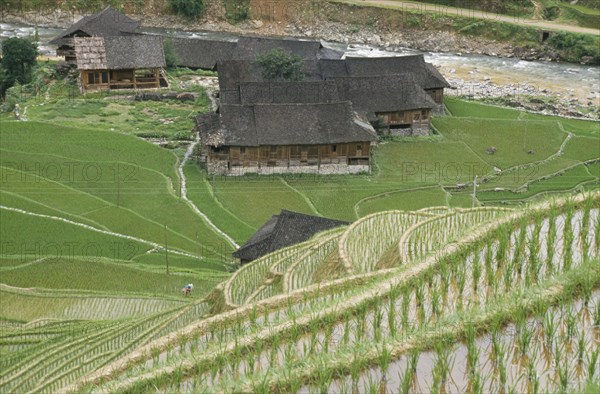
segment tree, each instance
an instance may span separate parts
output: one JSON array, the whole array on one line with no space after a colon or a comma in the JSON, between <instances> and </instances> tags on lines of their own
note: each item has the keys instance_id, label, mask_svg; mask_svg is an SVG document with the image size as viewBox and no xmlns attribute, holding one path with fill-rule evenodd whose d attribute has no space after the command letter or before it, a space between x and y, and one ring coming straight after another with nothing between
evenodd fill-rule
<instances>
[{"instance_id":1,"label":"tree","mask_svg":"<svg viewBox=\"0 0 600 394\"><path fill-rule=\"evenodd\" d=\"M170 0L170 5L172 9L176 14L184 16L190 19L195 19L202 15L204 11L204 0Z\"/></svg>"},{"instance_id":2,"label":"tree","mask_svg":"<svg viewBox=\"0 0 600 394\"><path fill-rule=\"evenodd\" d=\"M175 67L180 63L179 57L175 49L172 36L169 36L164 39L163 46L164 53L166 65L170 68Z\"/></svg>"},{"instance_id":3,"label":"tree","mask_svg":"<svg viewBox=\"0 0 600 394\"><path fill-rule=\"evenodd\" d=\"M37 51L36 45L28 39L22 38L11 38L4 41L2 48L2 58L0 65L2 70L0 80L0 95L4 97L6 90L12 86L17 82L21 84L27 84L31 78L31 70L36 63Z\"/></svg>"},{"instance_id":4,"label":"tree","mask_svg":"<svg viewBox=\"0 0 600 394\"><path fill-rule=\"evenodd\" d=\"M268 80L277 80L298 81L304 79L304 74L302 70L303 65L303 61L301 57L284 52L282 48L277 48L268 53L257 55L254 63L262 69L262 77Z\"/></svg>"}]
</instances>

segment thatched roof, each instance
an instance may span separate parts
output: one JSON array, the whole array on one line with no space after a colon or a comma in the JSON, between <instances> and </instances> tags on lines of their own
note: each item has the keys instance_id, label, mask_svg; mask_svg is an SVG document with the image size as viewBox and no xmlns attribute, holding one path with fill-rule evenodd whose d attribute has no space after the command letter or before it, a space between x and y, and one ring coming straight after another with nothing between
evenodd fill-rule
<instances>
[{"instance_id":1,"label":"thatched roof","mask_svg":"<svg viewBox=\"0 0 600 394\"><path fill-rule=\"evenodd\" d=\"M141 23L132 19L121 13L113 8L109 6L103 10L95 14L87 16L78 21L57 37L50 42L50 44L59 45L63 45L72 41L68 38L75 36L104 37L130 35L135 33Z\"/></svg>"},{"instance_id":2,"label":"thatched roof","mask_svg":"<svg viewBox=\"0 0 600 394\"><path fill-rule=\"evenodd\" d=\"M250 106L225 104L220 106L220 121L218 126L214 123L207 123L205 118L196 119L205 141L215 134L220 135L223 141L220 145L231 146L297 145L313 145L337 143L375 141L377 136L374 130L369 124L362 121L352 112L351 102L338 102L334 103L304 104L258 104Z\"/></svg>"},{"instance_id":3,"label":"thatched roof","mask_svg":"<svg viewBox=\"0 0 600 394\"><path fill-rule=\"evenodd\" d=\"M322 58L338 59L342 57L343 53L328 48L324 48L320 41L310 40L304 40L288 38L261 37L249 36L241 36L238 40L237 44L231 58L235 60L255 60L257 55L268 53L273 50L279 48L286 52L300 57L306 60L314 60Z\"/></svg>"},{"instance_id":4,"label":"thatched roof","mask_svg":"<svg viewBox=\"0 0 600 394\"><path fill-rule=\"evenodd\" d=\"M352 101L353 109L360 113L367 114L370 119L375 112L393 112L417 109L428 109L435 108L437 104L434 101L419 85L412 74L400 74L396 75L373 76L363 77L351 77L335 78L340 99Z\"/></svg>"},{"instance_id":5,"label":"thatched roof","mask_svg":"<svg viewBox=\"0 0 600 394\"><path fill-rule=\"evenodd\" d=\"M322 59L319 63L320 74L325 79L329 79L339 77L357 77L406 74L412 74L417 82L425 89L430 89L445 88L450 86L444 78L434 66L425 62L423 55L411 55L409 56L385 57L379 57L375 58L371 57L348 57L342 60Z\"/></svg>"},{"instance_id":6,"label":"thatched roof","mask_svg":"<svg viewBox=\"0 0 600 394\"><path fill-rule=\"evenodd\" d=\"M228 104L241 104L246 105L276 103L322 103L339 102L336 84L332 81L300 81L296 82L257 82L243 83L239 85L239 94L226 94L221 99L221 103Z\"/></svg>"},{"instance_id":7,"label":"thatched roof","mask_svg":"<svg viewBox=\"0 0 600 394\"><path fill-rule=\"evenodd\" d=\"M113 70L124 69L155 68L160 68L166 66L164 57L162 36L119 36L117 37L75 37L74 42L77 61L77 68L82 70L103 69L109 69Z\"/></svg>"},{"instance_id":8,"label":"thatched roof","mask_svg":"<svg viewBox=\"0 0 600 394\"><path fill-rule=\"evenodd\" d=\"M274 215L241 247L237 251L233 253L234 257L239 258L245 261L252 261L262 256L285 247L300 243L309 239L314 235L320 232L349 224L347 222L282 210L279 215Z\"/></svg>"},{"instance_id":9,"label":"thatched roof","mask_svg":"<svg viewBox=\"0 0 600 394\"><path fill-rule=\"evenodd\" d=\"M236 46L235 42L216 40L212 40L192 38L172 38L173 46L178 58L178 66L207 69L212 70L216 69L217 63L222 60L227 60L231 58L232 53Z\"/></svg>"},{"instance_id":10,"label":"thatched roof","mask_svg":"<svg viewBox=\"0 0 600 394\"><path fill-rule=\"evenodd\" d=\"M264 79L262 75L262 71L259 66L255 64L254 60L228 60L222 61L217 64L220 91L229 90L237 90L239 85L243 83L254 82L269 82ZM321 80L318 71L318 60L304 60L302 69L305 81Z\"/></svg>"}]
</instances>

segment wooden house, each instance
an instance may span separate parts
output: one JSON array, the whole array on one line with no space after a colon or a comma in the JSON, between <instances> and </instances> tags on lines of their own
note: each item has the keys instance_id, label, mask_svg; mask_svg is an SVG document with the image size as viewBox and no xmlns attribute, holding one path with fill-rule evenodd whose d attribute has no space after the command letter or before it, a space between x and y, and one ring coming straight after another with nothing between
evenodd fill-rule
<instances>
[{"instance_id":1,"label":"wooden house","mask_svg":"<svg viewBox=\"0 0 600 394\"><path fill-rule=\"evenodd\" d=\"M80 83L83 91L118 89L144 89L159 88L161 84L161 69L166 66L164 57L162 36L119 36L117 37L74 37L74 43L77 60L77 68L80 72Z\"/></svg>"},{"instance_id":2,"label":"wooden house","mask_svg":"<svg viewBox=\"0 0 600 394\"><path fill-rule=\"evenodd\" d=\"M335 78L339 99L351 101L354 110L365 117L378 128L387 129L390 134L406 136L425 135L429 134L431 112L438 104L425 92L417 82L412 74L367 76Z\"/></svg>"},{"instance_id":3,"label":"wooden house","mask_svg":"<svg viewBox=\"0 0 600 394\"><path fill-rule=\"evenodd\" d=\"M308 240L316 234L320 232L347 225L350 223L342 221L283 210L278 215L274 215L260 228L256 232L246 243L233 253L234 257L240 259L241 263L244 264L257 259L267 254L286 247L301 243Z\"/></svg>"},{"instance_id":4,"label":"wooden house","mask_svg":"<svg viewBox=\"0 0 600 394\"><path fill-rule=\"evenodd\" d=\"M320 59L319 64L320 73L323 79L333 79L343 77L356 77L387 76L391 79L394 76L405 74L411 74L414 80L434 101L437 105L436 112L442 111L444 89L450 87L447 81L432 64L425 62L423 55L411 55L409 56L367 58L349 57L340 60L332 59Z\"/></svg>"},{"instance_id":5,"label":"wooden house","mask_svg":"<svg viewBox=\"0 0 600 394\"><path fill-rule=\"evenodd\" d=\"M268 174L279 173L300 173L343 174L365 172L370 171L370 156L371 144L377 140L377 136L371 125L352 111L351 102L316 103L256 104L251 105L231 104L222 104L218 113L205 114L197 117L197 123L203 145L202 159L206 164L208 173L218 175L242 175L248 173Z\"/></svg>"},{"instance_id":6,"label":"wooden house","mask_svg":"<svg viewBox=\"0 0 600 394\"><path fill-rule=\"evenodd\" d=\"M50 41L50 44L57 45L57 56L64 57L66 62L76 64L76 54L73 39L76 37L107 37L135 35L141 23L130 18L109 6L95 14L87 16L78 21L57 37Z\"/></svg>"}]
</instances>

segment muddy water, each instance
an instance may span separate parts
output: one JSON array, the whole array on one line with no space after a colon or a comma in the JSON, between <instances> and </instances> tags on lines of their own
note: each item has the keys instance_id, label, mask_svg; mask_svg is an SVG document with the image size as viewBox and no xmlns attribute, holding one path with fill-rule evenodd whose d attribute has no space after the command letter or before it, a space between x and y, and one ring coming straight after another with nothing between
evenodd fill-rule
<instances>
[{"instance_id":1,"label":"muddy water","mask_svg":"<svg viewBox=\"0 0 600 394\"><path fill-rule=\"evenodd\" d=\"M594 325L594 315L600 299L600 291L596 290L587 306L582 300L569 305L550 308L544 315L529 319L521 324L511 324L497 331L476 338L471 347L464 343L456 344L441 351L427 351L419 354L414 376L409 373L411 364L410 356L404 356L392 363L384 374L378 366L364 372L354 383L350 377L335 381L329 388L329 392L352 391L366 392L374 384L380 388L379 392L397 393L402 391L403 385L410 387L410 392L425 393L435 389L448 393L458 393L473 390L474 376L469 366L475 366L474 372L480 375L482 392L531 392L536 386L539 391L555 391L562 388L560 375L567 376L567 389L576 391L588 379L588 369L592 353L600 347L600 327ZM434 375L440 376L443 360L448 367L444 382L434 388ZM556 333L550 337L548 333L551 325ZM305 387L301 392L311 392L313 388ZM595 365L596 374L600 373L600 365ZM406 385L404 379L411 383Z\"/></svg>"}]
</instances>

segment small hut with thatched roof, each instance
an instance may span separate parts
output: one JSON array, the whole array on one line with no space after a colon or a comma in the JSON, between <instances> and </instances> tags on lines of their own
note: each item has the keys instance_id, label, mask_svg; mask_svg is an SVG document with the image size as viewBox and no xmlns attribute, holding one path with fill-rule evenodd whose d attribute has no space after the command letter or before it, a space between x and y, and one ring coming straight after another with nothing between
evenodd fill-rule
<instances>
[{"instance_id":1,"label":"small hut with thatched roof","mask_svg":"<svg viewBox=\"0 0 600 394\"><path fill-rule=\"evenodd\" d=\"M161 80L161 69L166 66L163 49L163 39L159 36L121 36L117 37L75 37L74 42L77 61L77 67L80 72L81 85L84 92L92 90L125 89L144 89L159 88Z\"/></svg>"}]
</instances>

